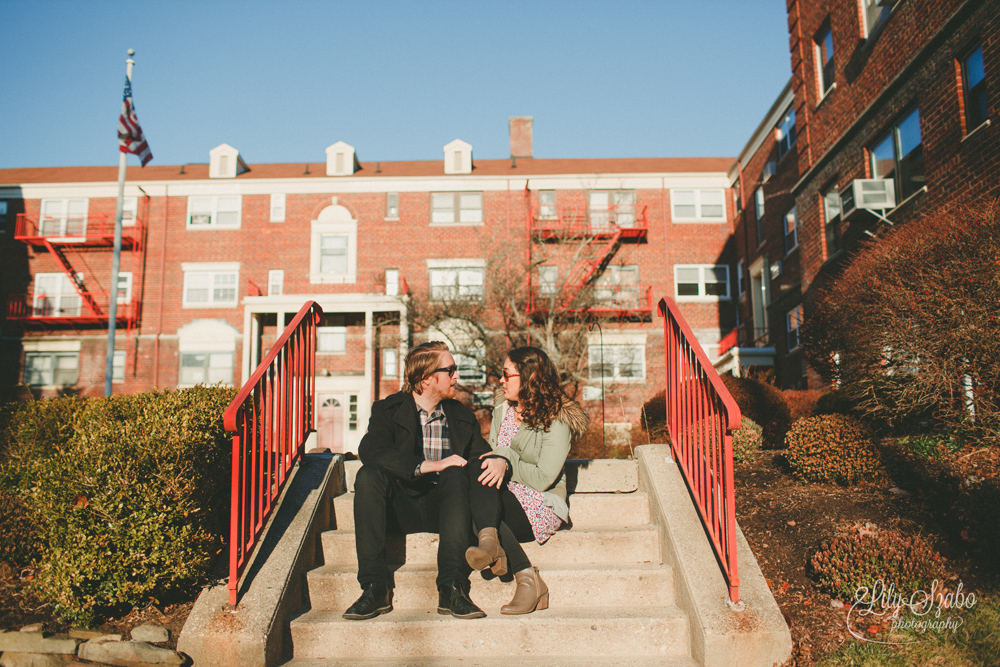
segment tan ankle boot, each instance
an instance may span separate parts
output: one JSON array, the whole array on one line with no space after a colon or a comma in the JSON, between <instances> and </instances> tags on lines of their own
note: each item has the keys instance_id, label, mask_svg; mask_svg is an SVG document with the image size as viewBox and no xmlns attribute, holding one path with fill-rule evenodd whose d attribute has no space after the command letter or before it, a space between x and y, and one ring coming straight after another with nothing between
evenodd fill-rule
<instances>
[{"instance_id":1,"label":"tan ankle boot","mask_svg":"<svg viewBox=\"0 0 1000 667\"><path fill-rule=\"evenodd\" d=\"M531 613L537 609L547 609L549 596L547 586L541 578L537 568L531 567L515 573L516 590L511 602L501 608L501 613L510 615Z\"/></svg>"},{"instance_id":2,"label":"tan ankle boot","mask_svg":"<svg viewBox=\"0 0 1000 667\"><path fill-rule=\"evenodd\" d=\"M478 546L468 548L466 552L466 560L470 567L479 571L489 568L496 575L502 575L507 573L507 557L500 544L496 528L481 529L478 534Z\"/></svg>"}]
</instances>

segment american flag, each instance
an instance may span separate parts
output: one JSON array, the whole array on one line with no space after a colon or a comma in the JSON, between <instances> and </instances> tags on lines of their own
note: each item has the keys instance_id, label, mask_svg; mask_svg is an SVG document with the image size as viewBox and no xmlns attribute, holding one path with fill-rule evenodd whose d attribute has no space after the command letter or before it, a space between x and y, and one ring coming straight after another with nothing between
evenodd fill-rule
<instances>
[{"instance_id":1,"label":"american flag","mask_svg":"<svg viewBox=\"0 0 1000 667\"><path fill-rule=\"evenodd\" d=\"M121 115L118 124L118 134L121 152L137 154L143 167L152 159L152 154L143 134L136 115L132 99L131 82L126 75Z\"/></svg>"}]
</instances>

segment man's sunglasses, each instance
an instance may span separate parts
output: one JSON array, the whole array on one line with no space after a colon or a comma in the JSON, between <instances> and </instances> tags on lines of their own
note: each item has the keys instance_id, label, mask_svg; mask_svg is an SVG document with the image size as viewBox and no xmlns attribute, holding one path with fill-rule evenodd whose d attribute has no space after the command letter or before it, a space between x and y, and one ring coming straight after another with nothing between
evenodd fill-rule
<instances>
[{"instance_id":1,"label":"man's sunglasses","mask_svg":"<svg viewBox=\"0 0 1000 667\"><path fill-rule=\"evenodd\" d=\"M432 374L440 372L446 372L450 378L454 376L458 369L458 365L450 365L452 366L438 368L433 371Z\"/></svg>"}]
</instances>

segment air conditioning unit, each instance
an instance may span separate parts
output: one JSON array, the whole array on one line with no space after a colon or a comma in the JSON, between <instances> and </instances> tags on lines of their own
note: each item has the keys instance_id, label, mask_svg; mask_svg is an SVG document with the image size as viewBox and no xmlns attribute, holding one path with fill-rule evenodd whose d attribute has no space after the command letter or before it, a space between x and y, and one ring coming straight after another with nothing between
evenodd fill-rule
<instances>
[{"instance_id":1,"label":"air conditioning unit","mask_svg":"<svg viewBox=\"0 0 1000 667\"><path fill-rule=\"evenodd\" d=\"M781 260L778 260L771 264L770 265L769 270L771 279L776 279L782 275L782 269L783 269Z\"/></svg>"},{"instance_id":2,"label":"air conditioning unit","mask_svg":"<svg viewBox=\"0 0 1000 667\"><path fill-rule=\"evenodd\" d=\"M841 211L842 219L847 220L856 214L858 210L883 210L896 208L894 179L858 179L851 182L849 186L841 193Z\"/></svg>"},{"instance_id":3,"label":"air conditioning unit","mask_svg":"<svg viewBox=\"0 0 1000 667\"><path fill-rule=\"evenodd\" d=\"M765 183L772 177L776 174L776 161L770 161L766 163L766 164L762 172L761 177L761 183Z\"/></svg>"}]
</instances>

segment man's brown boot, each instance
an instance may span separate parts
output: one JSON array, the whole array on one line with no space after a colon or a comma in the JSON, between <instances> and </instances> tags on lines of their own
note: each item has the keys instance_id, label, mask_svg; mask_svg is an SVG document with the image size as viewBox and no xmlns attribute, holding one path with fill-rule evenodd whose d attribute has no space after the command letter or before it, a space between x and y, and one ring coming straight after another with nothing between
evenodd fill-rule
<instances>
[{"instance_id":1,"label":"man's brown boot","mask_svg":"<svg viewBox=\"0 0 1000 667\"><path fill-rule=\"evenodd\" d=\"M466 552L466 560L470 567L478 571L490 568L495 575L502 575L507 573L507 557L500 544L496 528L481 529L478 534L478 546L468 548Z\"/></svg>"}]
</instances>

